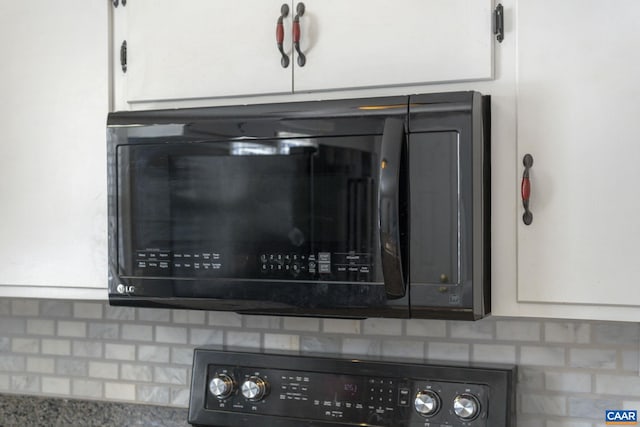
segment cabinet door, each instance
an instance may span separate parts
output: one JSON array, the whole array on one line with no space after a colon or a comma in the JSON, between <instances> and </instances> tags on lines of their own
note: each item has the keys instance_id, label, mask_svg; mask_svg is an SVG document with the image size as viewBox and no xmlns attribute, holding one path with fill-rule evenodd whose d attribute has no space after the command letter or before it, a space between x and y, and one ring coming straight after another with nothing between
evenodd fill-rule
<instances>
[{"instance_id":1,"label":"cabinet door","mask_svg":"<svg viewBox=\"0 0 640 427\"><path fill-rule=\"evenodd\" d=\"M305 10L300 20L301 32L300 47L306 57L306 64L301 68L296 61L294 88L297 92L365 87L489 79L493 77L493 67L492 0L397 0L392 2L385 0L304 0Z\"/></svg>"},{"instance_id":2,"label":"cabinet door","mask_svg":"<svg viewBox=\"0 0 640 427\"><path fill-rule=\"evenodd\" d=\"M162 0L134 0L115 11L117 20L126 19L123 37L127 43L127 63L125 96L128 103L159 100L175 100L280 93L290 93L292 89L292 64L285 68L281 65L281 56L276 45L276 25L284 0L263 0L259 1L241 0L228 1L216 0L192 0L184 1ZM291 51L291 12L284 20L285 50L288 55Z\"/></svg>"},{"instance_id":3,"label":"cabinet door","mask_svg":"<svg viewBox=\"0 0 640 427\"><path fill-rule=\"evenodd\" d=\"M520 0L517 7L518 79L517 112L518 162L529 152L535 160L531 170L532 191L530 200L533 222L527 227L520 219L518 229L518 300L522 302L575 303L606 305L640 305L640 288L637 284L640 234L640 199L637 195L640 152L640 86L637 81L640 74L640 33L637 26L640 21L640 4L635 0L619 0L614 4L593 0Z\"/></svg>"},{"instance_id":4,"label":"cabinet door","mask_svg":"<svg viewBox=\"0 0 640 427\"><path fill-rule=\"evenodd\" d=\"M31 0L23 2L0 1L0 38L3 42L0 72L0 90L2 101L0 105L0 237L0 296L72 297L81 298L106 297L106 171L105 122L108 109L108 9L110 2L102 1L68 0L62 4L45 0Z\"/></svg>"}]
</instances>

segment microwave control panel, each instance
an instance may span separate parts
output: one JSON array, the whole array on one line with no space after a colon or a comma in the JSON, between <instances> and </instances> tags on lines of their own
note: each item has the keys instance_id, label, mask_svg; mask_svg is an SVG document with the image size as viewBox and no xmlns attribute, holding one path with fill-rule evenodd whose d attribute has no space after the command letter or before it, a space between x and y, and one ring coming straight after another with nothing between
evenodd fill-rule
<instances>
[{"instance_id":1,"label":"microwave control panel","mask_svg":"<svg viewBox=\"0 0 640 427\"><path fill-rule=\"evenodd\" d=\"M135 276L174 277L223 277L227 275L235 275L233 270L239 270L253 278L285 280L335 280L357 282L367 282L373 280L372 273L374 268L373 257L370 253L347 252L320 252L313 254L294 252L262 252L256 255L225 256L223 253L214 251L184 251L180 252L157 249L137 250L134 264Z\"/></svg>"}]
</instances>

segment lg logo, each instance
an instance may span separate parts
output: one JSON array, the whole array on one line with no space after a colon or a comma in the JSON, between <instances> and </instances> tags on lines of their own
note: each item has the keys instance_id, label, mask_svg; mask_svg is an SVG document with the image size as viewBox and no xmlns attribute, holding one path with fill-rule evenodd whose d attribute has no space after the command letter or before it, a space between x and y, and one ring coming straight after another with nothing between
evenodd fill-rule
<instances>
[{"instance_id":1,"label":"lg logo","mask_svg":"<svg viewBox=\"0 0 640 427\"><path fill-rule=\"evenodd\" d=\"M135 287L131 285L128 286L123 284L119 284L116 289L118 293L123 294L128 293L126 294L131 294L135 293Z\"/></svg>"}]
</instances>

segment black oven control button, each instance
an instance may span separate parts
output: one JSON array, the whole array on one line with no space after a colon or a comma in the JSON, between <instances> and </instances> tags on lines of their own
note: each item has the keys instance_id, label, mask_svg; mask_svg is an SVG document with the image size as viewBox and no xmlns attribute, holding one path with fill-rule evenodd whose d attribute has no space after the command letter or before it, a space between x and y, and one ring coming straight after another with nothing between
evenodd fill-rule
<instances>
[{"instance_id":1,"label":"black oven control button","mask_svg":"<svg viewBox=\"0 0 640 427\"><path fill-rule=\"evenodd\" d=\"M241 392L243 396L247 399L251 401L259 401L268 394L268 383L261 378L257 376L251 376L242 384L241 388Z\"/></svg>"},{"instance_id":2,"label":"black oven control button","mask_svg":"<svg viewBox=\"0 0 640 427\"><path fill-rule=\"evenodd\" d=\"M234 383L231 377L225 374L220 374L212 378L209 384L209 389L212 395L221 400L225 399L230 396L233 391L234 387Z\"/></svg>"}]
</instances>

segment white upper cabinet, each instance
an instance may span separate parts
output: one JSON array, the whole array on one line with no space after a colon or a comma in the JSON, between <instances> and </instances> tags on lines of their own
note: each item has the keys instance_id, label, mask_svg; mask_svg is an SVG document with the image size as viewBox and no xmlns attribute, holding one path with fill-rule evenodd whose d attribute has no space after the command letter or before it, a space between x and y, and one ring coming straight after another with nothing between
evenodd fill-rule
<instances>
[{"instance_id":1,"label":"white upper cabinet","mask_svg":"<svg viewBox=\"0 0 640 427\"><path fill-rule=\"evenodd\" d=\"M132 0L114 9L113 33L114 81L116 109L137 109L155 107L160 103L185 106L185 101L200 102L220 98L343 90L358 88L486 80L493 78L493 0L400 0L393 2L378 0L328 0L285 3L281 0L188 0L179 2L167 0ZM276 44L277 22L282 15L282 51L289 59L289 64L283 68L281 53ZM126 72L120 63L121 52L126 61ZM285 17L282 13L283 6L289 9ZM297 50L305 56L304 65ZM294 39L298 42L299 49L294 49ZM126 52L122 47L126 40Z\"/></svg>"},{"instance_id":2,"label":"white upper cabinet","mask_svg":"<svg viewBox=\"0 0 640 427\"><path fill-rule=\"evenodd\" d=\"M294 74L294 90L299 92L380 86L467 81L493 78L493 50L494 40L492 28L493 0L393 0L305 0L294 4L297 13L299 3L305 4L304 14L299 18L301 31L300 47L307 60L304 67L299 66L296 53L296 68Z\"/></svg>"},{"instance_id":3,"label":"white upper cabinet","mask_svg":"<svg viewBox=\"0 0 640 427\"><path fill-rule=\"evenodd\" d=\"M109 1L70 0L62 3L45 0L31 0L22 2L0 2L0 38L2 42L2 66L0 70L0 148L0 201L0 296L31 296L43 298L106 298L107 267L106 214L106 174L105 123L109 105L108 53Z\"/></svg>"},{"instance_id":4,"label":"white upper cabinet","mask_svg":"<svg viewBox=\"0 0 640 427\"><path fill-rule=\"evenodd\" d=\"M292 89L292 64L285 68L281 64L281 56L276 43L276 28L282 5L291 6L281 0L187 0L183 1L167 0L133 0L115 9L115 19L126 18L124 29L127 48L126 99L130 102L189 99L281 93L290 93ZM291 10L283 19L283 50L287 55L291 55Z\"/></svg>"},{"instance_id":5,"label":"white upper cabinet","mask_svg":"<svg viewBox=\"0 0 640 427\"><path fill-rule=\"evenodd\" d=\"M635 0L621 0L611 3L592 0L519 0L514 12L517 59L515 69L517 85L517 172L515 177L518 184L524 171L522 160L526 154L532 154L530 208L533 218L530 225L523 224L519 185L513 185L518 196L517 226L517 293L512 291L503 282L494 289L496 314L640 321L640 287L635 284L640 268L639 260L640 222L635 218L640 210L640 199L636 195L640 154L640 86L637 81L640 74L640 33L637 27L640 20L640 4Z\"/></svg>"}]
</instances>

